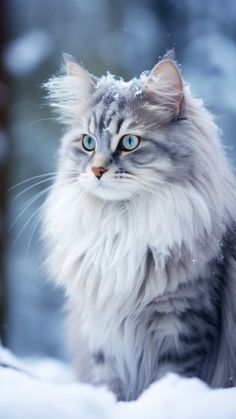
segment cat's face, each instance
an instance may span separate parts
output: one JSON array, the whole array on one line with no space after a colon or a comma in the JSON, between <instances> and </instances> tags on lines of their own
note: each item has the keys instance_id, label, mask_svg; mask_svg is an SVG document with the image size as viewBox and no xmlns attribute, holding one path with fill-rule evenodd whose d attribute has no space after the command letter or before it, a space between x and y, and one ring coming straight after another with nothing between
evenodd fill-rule
<instances>
[{"instance_id":1,"label":"cat's face","mask_svg":"<svg viewBox=\"0 0 236 419\"><path fill-rule=\"evenodd\" d=\"M73 126L65 137L62 152L62 169L69 174L73 172L72 180L80 184L83 190L104 200L126 200L135 199L140 193L144 196L157 187L169 182L177 182L187 176L191 166L190 151L183 143L182 126L186 121L183 115L183 85L178 71L174 63L169 60L164 60L154 68L150 75L143 75L138 79L134 79L126 83L109 75L95 81L73 61L68 63L69 80L79 84L69 87L77 92L78 96L73 98Z\"/></svg>"}]
</instances>

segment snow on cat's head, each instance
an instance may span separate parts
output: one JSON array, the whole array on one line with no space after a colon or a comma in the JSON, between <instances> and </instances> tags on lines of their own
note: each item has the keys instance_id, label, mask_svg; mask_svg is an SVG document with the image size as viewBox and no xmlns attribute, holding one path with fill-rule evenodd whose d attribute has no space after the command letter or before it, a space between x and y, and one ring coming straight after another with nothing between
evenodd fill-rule
<instances>
[{"instance_id":1,"label":"snow on cat's head","mask_svg":"<svg viewBox=\"0 0 236 419\"><path fill-rule=\"evenodd\" d=\"M163 185L174 184L182 185L192 181L196 163L199 159L195 141L189 141L192 135L193 127L186 115L186 105L184 89L181 77L175 62L170 58L164 59L157 64L150 73L142 73L139 78L133 78L128 83L109 74L100 78L93 77L67 55L66 60L66 73L63 77L53 78L48 84L52 105L58 109L61 119L67 124L68 130L63 139L61 151L61 163L59 171L64 177L68 176L85 191L104 200L133 200L139 196L146 197L155 190L162 189Z\"/></svg>"}]
</instances>

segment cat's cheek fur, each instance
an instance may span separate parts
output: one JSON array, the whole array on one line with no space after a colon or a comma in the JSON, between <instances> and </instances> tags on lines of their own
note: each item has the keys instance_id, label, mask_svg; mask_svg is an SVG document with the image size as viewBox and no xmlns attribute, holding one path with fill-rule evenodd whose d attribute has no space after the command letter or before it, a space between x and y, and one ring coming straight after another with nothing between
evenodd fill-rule
<instances>
[{"instance_id":1,"label":"cat's cheek fur","mask_svg":"<svg viewBox=\"0 0 236 419\"><path fill-rule=\"evenodd\" d=\"M82 189L86 192L94 196L106 201L120 201L120 202L129 200L135 192L136 187L127 184L124 180L122 182L122 179L118 180L114 179L114 175L106 175L108 174L103 175L101 179L96 178L93 173L88 172L84 172L79 175L79 183Z\"/></svg>"}]
</instances>

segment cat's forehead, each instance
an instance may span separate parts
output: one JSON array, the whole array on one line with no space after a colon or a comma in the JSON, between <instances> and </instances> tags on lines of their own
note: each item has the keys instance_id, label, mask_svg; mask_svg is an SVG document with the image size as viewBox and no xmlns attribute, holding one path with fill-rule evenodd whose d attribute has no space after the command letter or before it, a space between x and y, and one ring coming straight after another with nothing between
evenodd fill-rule
<instances>
[{"instance_id":1,"label":"cat's forehead","mask_svg":"<svg viewBox=\"0 0 236 419\"><path fill-rule=\"evenodd\" d=\"M134 78L127 82L122 79L118 79L109 74L100 78L97 83L93 95L91 103L90 124L94 132L102 133L104 130L109 131L114 135L117 134L120 129L122 124L126 121L131 120L136 107L139 105L143 84L143 78L138 79Z\"/></svg>"}]
</instances>

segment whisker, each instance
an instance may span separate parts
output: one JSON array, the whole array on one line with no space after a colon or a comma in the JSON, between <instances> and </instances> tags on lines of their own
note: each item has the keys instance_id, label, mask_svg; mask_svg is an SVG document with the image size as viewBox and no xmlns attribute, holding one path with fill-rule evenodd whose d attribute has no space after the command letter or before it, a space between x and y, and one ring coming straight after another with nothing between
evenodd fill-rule
<instances>
[{"instance_id":1,"label":"whisker","mask_svg":"<svg viewBox=\"0 0 236 419\"><path fill-rule=\"evenodd\" d=\"M41 191L36 194L31 198L27 201L26 205L24 205L20 212L14 220L9 228L9 232L11 231L14 226L17 222L19 218L23 215L28 208L42 196L47 192L53 187L53 184L52 184L45 188ZM61 184L68 182L68 180L60 180L59 183L63 183Z\"/></svg>"},{"instance_id":2,"label":"whisker","mask_svg":"<svg viewBox=\"0 0 236 419\"><path fill-rule=\"evenodd\" d=\"M38 178L49 176L57 175L57 172L50 172L52 173L47 173L39 175L34 176L26 179L14 185L8 189L9 192L13 190L18 187L19 187L24 184Z\"/></svg>"},{"instance_id":3,"label":"whisker","mask_svg":"<svg viewBox=\"0 0 236 419\"><path fill-rule=\"evenodd\" d=\"M19 219L31 205L35 202L49 190L52 186L53 185L50 185L42 191L39 192L35 195L29 200L28 200L26 204L17 216L12 223L9 228L9 232L12 231L13 228Z\"/></svg>"},{"instance_id":4,"label":"whisker","mask_svg":"<svg viewBox=\"0 0 236 419\"><path fill-rule=\"evenodd\" d=\"M21 196L26 192L39 185L52 180L55 178L53 177L51 178L49 178L41 180L40 181L33 184L26 188L15 196L14 197L13 199L15 200Z\"/></svg>"},{"instance_id":5,"label":"whisker","mask_svg":"<svg viewBox=\"0 0 236 419\"><path fill-rule=\"evenodd\" d=\"M35 210L28 219L18 233L12 245L13 248L21 235L27 227L31 221L36 215L38 213L39 213L39 217L41 217L41 213L39 212L45 207L43 206L47 205L47 201L44 201L40 206L40 207ZM53 185L50 185L50 186L46 188L42 191L40 192L29 201L31 202L27 204L27 207L28 207L50 189ZM66 187L72 187L76 189L74 190L77 190L76 187L78 185L70 184ZM25 208L24 208L18 216L17 219L18 219L27 208ZM60 191L57 191L60 195L61 191L62 190L58 190ZM14 224L15 224L17 220L14 220ZM11 228L11 230L13 226L12 224Z\"/></svg>"},{"instance_id":6,"label":"whisker","mask_svg":"<svg viewBox=\"0 0 236 419\"><path fill-rule=\"evenodd\" d=\"M16 236L16 237L12 245L13 248L16 244L19 238L29 224L35 215L39 210L39 208L37 208L24 224L22 228L20 230Z\"/></svg>"},{"instance_id":7,"label":"whisker","mask_svg":"<svg viewBox=\"0 0 236 419\"><path fill-rule=\"evenodd\" d=\"M26 249L26 260L27 260L31 243L33 238L33 236L38 226L41 221L42 214L41 211L44 204L42 204L37 210L34 215L38 214L37 215L36 222L35 222L31 231L31 232Z\"/></svg>"},{"instance_id":8,"label":"whisker","mask_svg":"<svg viewBox=\"0 0 236 419\"><path fill-rule=\"evenodd\" d=\"M30 127L38 123L46 121L51 121L49 120L55 121L56 118L52 118L53 117L49 118L43 118L32 122L28 124L25 125L28 127Z\"/></svg>"},{"instance_id":9,"label":"whisker","mask_svg":"<svg viewBox=\"0 0 236 419\"><path fill-rule=\"evenodd\" d=\"M26 179L14 185L8 189L8 193L9 192L20 186L33 180L36 179L44 177L50 177L50 179L54 177L54 175L56 179L58 172L48 172L50 173L46 173L34 176ZM70 174L68 175L73 174L78 174L78 172L76 171L70 171L66 173Z\"/></svg>"}]
</instances>

